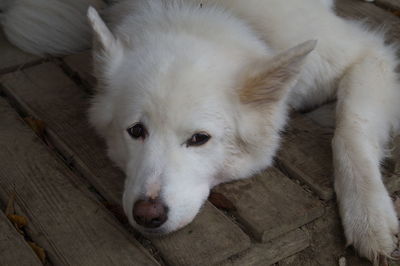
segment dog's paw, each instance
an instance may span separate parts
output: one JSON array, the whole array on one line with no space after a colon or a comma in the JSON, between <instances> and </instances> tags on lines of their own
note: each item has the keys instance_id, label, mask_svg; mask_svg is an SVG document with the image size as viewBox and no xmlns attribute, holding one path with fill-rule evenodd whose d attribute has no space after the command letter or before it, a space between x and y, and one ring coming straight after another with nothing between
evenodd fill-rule
<instances>
[{"instance_id":1,"label":"dog's paw","mask_svg":"<svg viewBox=\"0 0 400 266\"><path fill-rule=\"evenodd\" d=\"M400 258L400 253L397 248L398 242L397 236L399 229L398 220L391 200L387 193L383 193L376 197L374 202L365 203L353 202L347 206L342 215L343 224L348 245L353 245L360 255L367 258L372 261L374 265L378 265L383 256L391 258Z\"/></svg>"}]
</instances>

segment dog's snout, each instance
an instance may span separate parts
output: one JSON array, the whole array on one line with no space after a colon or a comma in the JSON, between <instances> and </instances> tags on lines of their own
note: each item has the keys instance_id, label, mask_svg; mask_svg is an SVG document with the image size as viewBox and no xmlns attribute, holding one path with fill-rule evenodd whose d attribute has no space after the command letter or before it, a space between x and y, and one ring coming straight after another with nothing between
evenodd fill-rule
<instances>
[{"instance_id":1,"label":"dog's snout","mask_svg":"<svg viewBox=\"0 0 400 266\"><path fill-rule=\"evenodd\" d=\"M149 199L151 200L139 200L135 202L133 209L133 216L136 223L144 227L149 228L156 228L161 226L167 219L167 207L159 200L155 200Z\"/></svg>"}]
</instances>

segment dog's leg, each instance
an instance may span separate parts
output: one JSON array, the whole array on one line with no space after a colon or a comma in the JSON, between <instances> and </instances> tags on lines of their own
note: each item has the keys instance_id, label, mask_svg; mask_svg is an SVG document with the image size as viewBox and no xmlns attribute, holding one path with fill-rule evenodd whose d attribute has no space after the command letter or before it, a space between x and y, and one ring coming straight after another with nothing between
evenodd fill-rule
<instances>
[{"instance_id":1,"label":"dog's leg","mask_svg":"<svg viewBox=\"0 0 400 266\"><path fill-rule=\"evenodd\" d=\"M389 138L391 128L397 127L400 98L400 87L397 83L394 70L395 66L395 56L390 52L381 48L381 50L372 50L368 52L356 63L350 67L339 84L337 109L336 114L337 122L333 145L335 177L335 187L344 229L348 244L352 244L360 254L376 262L379 255L390 256L396 247L398 228L398 222L392 201L383 183L379 165L385 153L385 145Z\"/></svg>"}]
</instances>

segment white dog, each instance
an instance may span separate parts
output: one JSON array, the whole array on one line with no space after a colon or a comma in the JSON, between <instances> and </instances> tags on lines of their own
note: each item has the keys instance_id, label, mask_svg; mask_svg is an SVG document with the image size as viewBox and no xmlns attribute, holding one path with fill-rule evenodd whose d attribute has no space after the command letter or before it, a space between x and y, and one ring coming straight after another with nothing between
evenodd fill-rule
<instances>
[{"instance_id":1,"label":"white dog","mask_svg":"<svg viewBox=\"0 0 400 266\"><path fill-rule=\"evenodd\" d=\"M299 110L318 105L332 99L337 98L336 128L333 144L336 191L346 237L349 244L353 244L361 255L376 262L378 255L390 256L397 244L398 223L392 202L383 184L379 167L391 130L399 129L400 113L400 86L395 73L396 62L394 49L385 45L381 35L369 32L359 24L337 17L332 10L332 0L295 0L290 2L279 0L187 0L136 0L122 1L106 11L108 27L93 8L89 9L88 15L95 39L94 56L99 88L90 110L90 121L107 142L111 159L124 170L127 176L123 198L124 209L132 225L140 231L148 233L167 233L178 229L191 222L208 196L210 188L222 182L248 177L270 166L279 144L279 135L286 122L289 107ZM69 25L55 25L67 32Z\"/></svg>"}]
</instances>

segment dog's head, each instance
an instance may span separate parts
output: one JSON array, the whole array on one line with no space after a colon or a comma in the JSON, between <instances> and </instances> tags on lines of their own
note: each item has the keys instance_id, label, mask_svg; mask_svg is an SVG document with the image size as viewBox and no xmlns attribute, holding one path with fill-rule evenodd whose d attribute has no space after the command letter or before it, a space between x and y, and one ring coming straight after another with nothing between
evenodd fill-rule
<instances>
[{"instance_id":1,"label":"dog's head","mask_svg":"<svg viewBox=\"0 0 400 266\"><path fill-rule=\"evenodd\" d=\"M240 37L226 31L226 39L223 35L208 41L205 37L185 34L161 33L156 37L143 34L142 39L131 43L109 30L93 9L89 11L89 18L94 31L96 46L94 55L99 88L90 110L90 121L106 140L110 157L127 174L123 198L124 210L131 224L142 232L153 233L167 233L182 227L191 222L208 196L210 188L219 183L248 176L270 165L279 141L279 133L286 119L286 96L296 80L305 57L314 48L315 42L308 42L275 56L246 28Z\"/></svg>"}]
</instances>

